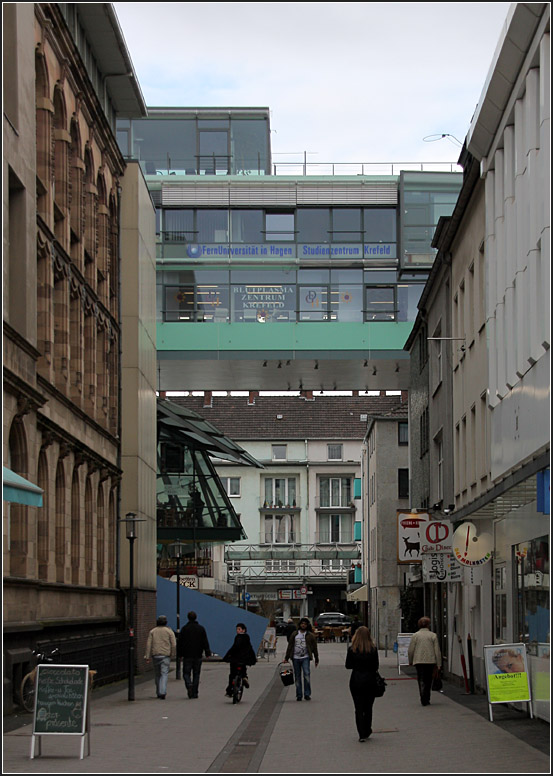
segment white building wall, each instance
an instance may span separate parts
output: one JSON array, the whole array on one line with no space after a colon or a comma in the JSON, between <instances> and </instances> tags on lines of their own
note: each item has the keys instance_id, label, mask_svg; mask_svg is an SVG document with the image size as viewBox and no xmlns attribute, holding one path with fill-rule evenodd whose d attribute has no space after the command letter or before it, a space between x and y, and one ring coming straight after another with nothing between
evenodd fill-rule
<instances>
[{"instance_id":1,"label":"white building wall","mask_svg":"<svg viewBox=\"0 0 553 776\"><path fill-rule=\"evenodd\" d=\"M487 300L489 359L489 402L492 409L492 479L497 479L546 448L549 443L550 313L550 226L549 203L550 139L550 61L549 38L547 34L542 37L535 60L538 66L528 68L519 78L508 110L493 143L494 152L482 162L486 180L486 216Z\"/></svg>"}]
</instances>

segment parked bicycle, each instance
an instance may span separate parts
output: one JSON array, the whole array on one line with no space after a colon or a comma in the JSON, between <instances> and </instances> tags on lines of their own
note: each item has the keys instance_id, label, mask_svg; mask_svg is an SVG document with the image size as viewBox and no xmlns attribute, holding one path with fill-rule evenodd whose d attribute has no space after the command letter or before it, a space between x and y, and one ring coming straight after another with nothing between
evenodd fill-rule
<instances>
[{"instance_id":1,"label":"parked bicycle","mask_svg":"<svg viewBox=\"0 0 553 776\"><path fill-rule=\"evenodd\" d=\"M42 664L59 663L61 660L60 650L56 648L48 652L33 650L36 661L35 667L28 673L23 678L20 689L20 696L21 702L25 710L30 712L34 711L36 679L38 665Z\"/></svg>"}]
</instances>

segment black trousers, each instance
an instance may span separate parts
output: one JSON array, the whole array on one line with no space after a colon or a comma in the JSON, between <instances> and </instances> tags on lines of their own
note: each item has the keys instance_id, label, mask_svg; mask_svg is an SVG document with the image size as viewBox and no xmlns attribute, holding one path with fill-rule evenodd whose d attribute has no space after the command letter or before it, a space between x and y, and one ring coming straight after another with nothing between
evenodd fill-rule
<instances>
[{"instance_id":1,"label":"black trousers","mask_svg":"<svg viewBox=\"0 0 553 776\"><path fill-rule=\"evenodd\" d=\"M228 693L232 692L232 686L234 678L236 675L240 666L241 670L241 674L243 678L247 678L247 666L242 663L238 663L230 662L230 670L228 684L226 690Z\"/></svg>"},{"instance_id":2,"label":"black trousers","mask_svg":"<svg viewBox=\"0 0 553 776\"><path fill-rule=\"evenodd\" d=\"M199 684L202 662L202 658L183 658L182 673L185 685L190 695L196 697L198 696Z\"/></svg>"},{"instance_id":3,"label":"black trousers","mask_svg":"<svg viewBox=\"0 0 553 776\"><path fill-rule=\"evenodd\" d=\"M355 720L359 738L368 738L372 732L372 719L373 707L375 696L367 692L365 688L361 688L350 685L350 691L353 699L355 711Z\"/></svg>"},{"instance_id":4,"label":"black trousers","mask_svg":"<svg viewBox=\"0 0 553 776\"><path fill-rule=\"evenodd\" d=\"M421 704L427 706L430 702L430 698L434 671L436 664L419 663L415 665L417 673Z\"/></svg>"}]
</instances>

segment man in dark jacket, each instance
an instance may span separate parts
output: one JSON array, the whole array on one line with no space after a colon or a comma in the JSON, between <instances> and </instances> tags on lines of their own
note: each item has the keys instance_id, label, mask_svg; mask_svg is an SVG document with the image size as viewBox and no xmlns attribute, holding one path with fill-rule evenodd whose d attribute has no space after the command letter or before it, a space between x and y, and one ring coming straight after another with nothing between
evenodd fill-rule
<instances>
[{"instance_id":1,"label":"man in dark jacket","mask_svg":"<svg viewBox=\"0 0 553 776\"><path fill-rule=\"evenodd\" d=\"M223 658L223 662L230 662L230 670L228 684L225 691L226 696L232 696L232 691L233 681L239 666L242 666L243 684L246 688L249 687L249 681L247 675L247 666L255 665L257 659L244 623L237 623L236 628L236 635L233 644Z\"/></svg>"},{"instance_id":2,"label":"man in dark jacket","mask_svg":"<svg viewBox=\"0 0 553 776\"><path fill-rule=\"evenodd\" d=\"M197 622L197 614L191 610L188 614L188 622L180 631L177 642L177 656L183 659L182 671L189 698L193 699L198 698L199 683L203 652L209 658L211 652L205 628Z\"/></svg>"}]
</instances>

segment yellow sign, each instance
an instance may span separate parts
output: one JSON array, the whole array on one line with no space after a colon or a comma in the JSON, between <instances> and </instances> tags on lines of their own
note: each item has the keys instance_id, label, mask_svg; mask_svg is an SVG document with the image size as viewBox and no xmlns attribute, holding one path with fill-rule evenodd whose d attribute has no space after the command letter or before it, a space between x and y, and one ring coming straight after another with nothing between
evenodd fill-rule
<instances>
[{"instance_id":1,"label":"yellow sign","mask_svg":"<svg viewBox=\"0 0 553 776\"><path fill-rule=\"evenodd\" d=\"M526 673L512 673L510 674L498 674L488 675L489 691L489 702L494 703L505 703L517 701L530 701L530 695L528 685L528 677Z\"/></svg>"}]
</instances>

